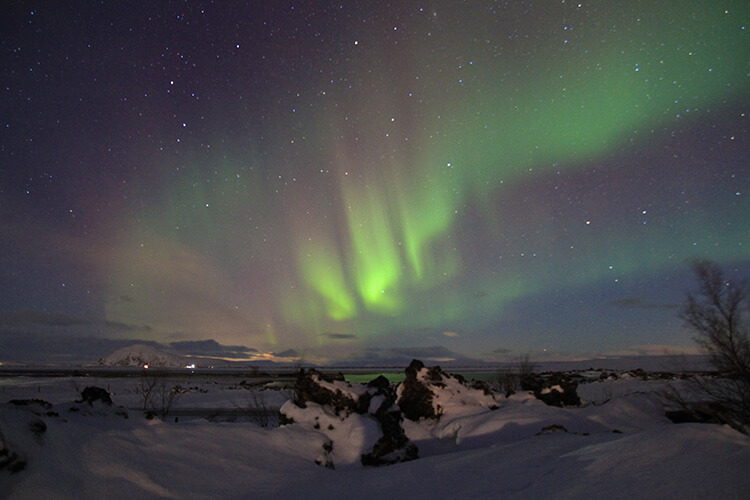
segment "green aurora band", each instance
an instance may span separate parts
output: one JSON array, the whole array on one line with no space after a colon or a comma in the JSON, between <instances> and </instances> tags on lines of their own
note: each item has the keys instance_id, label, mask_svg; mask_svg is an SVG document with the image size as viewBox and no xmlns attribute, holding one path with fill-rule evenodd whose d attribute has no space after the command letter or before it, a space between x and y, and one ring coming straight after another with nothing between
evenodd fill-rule
<instances>
[{"instance_id":1,"label":"green aurora band","mask_svg":"<svg viewBox=\"0 0 750 500\"><path fill-rule=\"evenodd\" d=\"M448 113L457 117L438 140L429 140L413 164L391 166L376 162L362 167L382 177L364 181L365 188L343 179L339 188L348 226L342 255L329 243L310 250L297 263L314 302L322 300L324 307L317 311L336 321L353 318L363 309L386 315L427 307L434 315L404 321L414 328L426 320L431 324L454 322L465 315L465 290L436 294L436 286L454 276L462 268L460 250L451 244L452 232L459 220L458 210L502 182L511 183L532 171L542 177L552 169L571 168L615 153L630 141L673 125L678 114L697 114L747 93L748 44L726 37L740 27L708 2L699 4L697 12L676 4L654 6L653 21L636 23L627 28L627 41L606 31L586 38L602 40L602 49L584 50L572 40L562 57L545 56L536 64L529 65L515 80L498 84L491 66L476 84L484 89L475 102L462 102ZM549 266L536 272L526 268L522 274L537 276L531 285L517 273L502 283L492 277L481 287L489 291L494 308L513 298L552 287L561 280L570 285L597 281L612 264L621 273L645 272L668 260L679 266L689 254L675 255L672 249L645 245L641 237L619 234L604 247L619 249L603 263L593 255L562 273ZM742 258L742 248L724 245L718 259ZM667 235L694 234L702 227L661 227ZM748 226L729 230L721 239L731 241Z\"/></svg>"},{"instance_id":2,"label":"green aurora band","mask_svg":"<svg viewBox=\"0 0 750 500\"><path fill-rule=\"evenodd\" d=\"M614 221L604 226L588 213L558 217L552 205L528 203L523 230L505 205L549 192L541 188L564 175L571 180L598 161L627 157L634 150L693 119L710 116L748 95L748 40L742 25L709 2L651 3L642 19L605 19L592 12L566 42L544 30L504 60L486 52L462 63L465 73L435 71L448 60L463 60L457 48L448 56L440 51L445 39L428 38L404 47L402 55L379 52L376 36L360 38L362 47L375 47L353 71L364 82L345 103L309 113L304 126L320 143L310 147L312 171L330 167L334 181L309 191L292 185L278 197L269 196L282 177L265 173L293 158L256 154L254 146L234 157L220 153L186 180L163 179L167 194L143 211L144 224L158 239L142 232L142 240L157 242L167 239L176 247L223 259L214 271L228 280L214 285L221 293L236 330L225 337L242 343L249 331L273 345L298 345L301 339L323 345L326 333L347 334L366 339L406 330L480 328L491 326L509 303L522 297L684 266L684 259L705 252L718 261L747 258L750 217L731 227L701 211L678 217L672 206L646 229ZM121 300L135 278L144 284L155 278L122 262L110 276L109 320L145 324L140 311L148 311L148 322L167 331L189 331L191 316L184 323L157 320L164 288L150 283L150 300L136 304ZM504 253L488 272L475 264L471 245ZM173 285L180 293L209 275L209 265L194 257L195 268L205 270ZM687 235L711 233L715 248L695 248L685 244ZM366 68L377 61L397 72L392 81L376 77ZM472 46L471 34L446 28L450 38L465 36L448 47ZM221 188L207 187L202 171L211 170L225 182ZM243 273L253 277L246 282L267 282L266 290L242 290ZM462 223L479 212L481 231L465 232ZM748 195L725 208L749 214ZM481 33L485 22L477 13L468 23ZM418 82L420 105L405 82ZM535 249L543 258L519 257L525 249ZM747 20L748 4L739 1L737 7ZM170 260L171 245L158 259ZM373 103L372 95L394 97ZM313 174L300 174L299 185Z\"/></svg>"}]
</instances>

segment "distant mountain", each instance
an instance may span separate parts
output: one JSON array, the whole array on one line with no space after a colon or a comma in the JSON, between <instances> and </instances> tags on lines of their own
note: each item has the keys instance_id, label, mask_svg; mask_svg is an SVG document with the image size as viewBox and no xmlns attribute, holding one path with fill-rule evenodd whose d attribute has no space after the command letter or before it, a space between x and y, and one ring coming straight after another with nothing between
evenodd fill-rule
<instances>
[{"instance_id":1,"label":"distant mountain","mask_svg":"<svg viewBox=\"0 0 750 500\"><path fill-rule=\"evenodd\" d=\"M147 365L150 367L183 367L187 365L186 360L182 357L165 352L148 345L140 344L135 344L117 350L110 354L101 358L97 364L102 366L141 367Z\"/></svg>"}]
</instances>

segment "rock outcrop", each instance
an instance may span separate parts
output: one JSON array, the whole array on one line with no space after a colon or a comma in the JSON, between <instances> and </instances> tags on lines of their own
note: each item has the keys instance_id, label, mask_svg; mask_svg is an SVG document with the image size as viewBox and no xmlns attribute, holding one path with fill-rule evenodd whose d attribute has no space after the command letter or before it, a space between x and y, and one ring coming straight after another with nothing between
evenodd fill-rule
<instances>
[{"instance_id":1,"label":"rock outcrop","mask_svg":"<svg viewBox=\"0 0 750 500\"><path fill-rule=\"evenodd\" d=\"M114 406L110 395L108 391L102 388L94 386L88 386L81 393L81 399L76 402L87 403L91 406L98 402L108 406Z\"/></svg>"},{"instance_id":2,"label":"rock outcrop","mask_svg":"<svg viewBox=\"0 0 750 500\"><path fill-rule=\"evenodd\" d=\"M560 407L569 406L580 406L581 402L580 398L577 393L577 382L568 375L561 372L556 372L549 375L534 374L534 373L524 376L521 381L521 390L532 391L535 397L539 399L548 405Z\"/></svg>"},{"instance_id":3,"label":"rock outcrop","mask_svg":"<svg viewBox=\"0 0 750 500\"><path fill-rule=\"evenodd\" d=\"M492 409L497 407L493 396L486 386L469 387L461 377L444 373L439 366L428 368L420 361L414 359L406 369L404 382L396 385L390 383L386 377L380 376L365 385L346 382L342 375L325 375L313 369L300 371L294 387L294 398L283 405L281 411L281 424L300 424L322 433L328 438L327 444L316 462L327 467L358 461L365 466L377 466L397 463L418 458L418 448L408 439L403 426L404 418L414 421L429 419L438 420L446 409L456 406L482 406Z\"/></svg>"},{"instance_id":4,"label":"rock outcrop","mask_svg":"<svg viewBox=\"0 0 750 500\"><path fill-rule=\"evenodd\" d=\"M381 376L366 385L346 382L341 375L329 376L312 369L300 371L294 388L295 398L281 407L282 424L297 424L308 425L327 436L328 440L323 452L316 462L332 469L336 463L348 464L358 460L362 465L373 466L386 465L418 458L418 448L407 438L401 425L402 418L400 409L395 405L396 395L388 380Z\"/></svg>"},{"instance_id":5,"label":"rock outcrop","mask_svg":"<svg viewBox=\"0 0 750 500\"><path fill-rule=\"evenodd\" d=\"M493 409L498 408L494 397L485 384L467 386L465 380L459 375L454 375L443 372L439 366L427 368L420 360L413 360L405 372L405 381L397 387L398 395L397 403L406 419L416 421L423 419L438 419L446 409L452 406L481 406Z\"/></svg>"}]
</instances>

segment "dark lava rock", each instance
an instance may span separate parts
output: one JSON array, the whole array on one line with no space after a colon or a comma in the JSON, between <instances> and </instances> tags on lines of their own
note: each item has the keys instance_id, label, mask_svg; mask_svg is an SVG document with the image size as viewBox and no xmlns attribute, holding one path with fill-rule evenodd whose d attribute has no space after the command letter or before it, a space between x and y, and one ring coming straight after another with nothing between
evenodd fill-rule
<instances>
[{"instance_id":1,"label":"dark lava rock","mask_svg":"<svg viewBox=\"0 0 750 500\"><path fill-rule=\"evenodd\" d=\"M406 436L402 426L403 418L401 411L395 404L396 400L396 392L392 389L389 381L382 375L367 384L368 390L371 395L370 402L374 398L382 396L383 400L371 414L378 422L382 435L373 447L372 451L361 456L361 463L366 466L373 466L388 465L418 458L418 449ZM368 408L372 412L373 408Z\"/></svg>"},{"instance_id":2,"label":"dark lava rock","mask_svg":"<svg viewBox=\"0 0 750 500\"><path fill-rule=\"evenodd\" d=\"M320 466L333 470L336 469L330 455L333 449L333 443L330 439L323 444L323 453L315 459L315 463Z\"/></svg>"},{"instance_id":3,"label":"dark lava rock","mask_svg":"<svg viewBox=\"0 0 750 500\"><path fill-rule=\"evenodd\" d=\"M561 407L568 406L578 406L582 403L577 393L577 382L573 380L569 375L561 372L556 372L546 376L533 373L525 376L521 381L521 390L532 391L536 397L548 405Z\"/></svg>"},{"instance_id":4,"label":"dark lava rock","mask_svg":"<svg viewBox=\"0 0 750 500\"><path fill-rule=\"evenodd\" d=\"M366 402L360 401L356 401L349 396L338 390L333 391L320 385L319 381L329 382L340 381L344 380L343 375L332 376L323 374L314 369L300 369L294 388L295 394L294 404L302 408L307 408L307 402L311 402L333 409L337 415L348 415L354 413L363 413L361 406L365 404L369 404L369 397Z\"/></svg>"},{"instance_id":5,"label":"dark lava rock","mask_svg":"<svg viewBox=\"0 0 750 500\"><path fill-rule=\"evenodd\" d=\"M10 450L6 444L4 436L0 432L0 471L6 470L12 474L19 472L24 469L27 463L26 460L17 453Z\"/></svg>"},{"instance_id":6,"label":"dark lava rock","mask_svg":"<svg viewBox=\"0 0 750 500\"><path fill-rule=\"evenodd\" d=\"M382 426L382 421L380 422L383 435L375 444L371 453L361 455L361 463L366 466L374 466L389 465L419 458L418 450L417 446L409 441L400 425L400 412L395 412L399 417L392 417L393 424L384 428Z\"/></svg>"},{"instance_id":7,"label":"dark lava rock","mask_svg":"<svg viewBox=\"0 0 750 500\"><path fill-rule=\"evenodd\" d=\"M105 389L94 386L89 386L84 389L81 393L81 398L76 402L83 403L87 403L92 406L97 400L104 404L108 406L113 406L110 394Z\"/></svg>"},{"instance_id":8,"label":"dark lava rock","mask_svg":"<svg viewBox=\"0 0 750 500\"><path fill-rule=\"evenodd\" d=\"M390 382L385 376L381 375L367 383L367 387L371 389L382 391L387 391L390 387Z\"/></svg>"},{"instance_id":9,"label":"dark lava rock","mask_svg":"<svg viewBox=\"0 0 750 500\"><path fill-rule=\"evenodd\" d=\"M47 425L42 419L30 422L28 426L31 431L38 436L44 433L47 429Z\"/></svg>"},{"instance_id":10,"label":"dark lava rock","mask_svg":"<svg viewBox=\"0 0 750 500\"><path fill-rule=\"evenodd\" d=\"M476 381L472 381L469 387L476 390L480 390L486 395L492 395L493 392L488 382L475 380Z\"/></svg>"},{"instance_id":11,"label":"dark lava rock","mask_svg":"<svg viewBox=\"0 0 750 500\"><path fill-rule=\"evenodd\" d=\"M45 410L48 410L52 408L52 404L44 400L38 399L11 399L8 403L15 406L28 406L32 407L37 406Z\"/></svg>"},{"instance_id":12,"label":"dark lava rock","mask_svg":"<svg viewBox=\"0 0 750 500\"><path fill-rule=\"evenodd\" d=\"M548 426L543 427L540 432L535 435L540 435L551 434L561 432L567 433L568 431L563 425L557 424L553 424Z\"/></svg>"},{"instance_id":13,"label":"dark lava rock","mask_svg":"<svg viewBox=\"0 0 750 500\"><path fill-rule=\"evenodd\" d=\"M492 409L496 409L493 394L488 384L483 382L467 383L463 376L443 372L439 366L427 368L420 360L413 360L405 371L405 378L399 389L399 397L397 402L405 418L415 421L422 419L438 419L443 411L442 404L452 400L454 404L472 405L476 404Z\"/></svg>"},{"instance_id":14,"label":"dark lava rock","mask_svg":"<svg viewBox=\"0 0 750 500\"><path fill-rule=\"evenodd\" d=\"M14 406L24 407L37 416L44 416L55 417L59 416L57 412L51 410L53 404L41 399L13 399L8 401L8 404Z\"/></svg>"},{"instance_id":15,"label":"dark lava rock","mask_svg":"<svg viewBox=\"0 0 750 500\"><path fill-rule=\"evenodd\" d=\"M413 360L405 371L405 379L402 384L401 392L398 404L404 416L413 421L417 421L421 418L437 418L432 402L433 398L433 393L427 385L418 379L418 374L425 366L420 360ZM439 377L440 367L435 367L430 369L428 376L429 380L434 380L435 376ZM436 380L441 381L441 377Z\"/></svg>"},{"instance_id":16,"label":"dark lava rock","mask_svg":"<svg viewBox=\"0 0 750 500\"><path fill-rule=\"evenodd\" d=\"M354 414L367 415L377 421L382 434L370 452L361 455L362 464L368 466L386 465L419 458L417 447L409 441L402 427L403 418L399 407L395 404L397 395L387 378L383 376L378 377L364 386L357 387L344 381L343 376L327 376L313 369L300 370L294 388L295 393L294 404L301 408L307 408L309 402L332 409L342 420ZM324 448L324 452L315 462L330 469L335 467L329 455L336 444L329 441ZM281 425L292 424L294 420L281 413ZM352 388L351 392L329 387L335 382L340 387ZM314 428L320 429L319 422ZM321 383L330 386L325 388Z\"/></svg>"}]
</instances>

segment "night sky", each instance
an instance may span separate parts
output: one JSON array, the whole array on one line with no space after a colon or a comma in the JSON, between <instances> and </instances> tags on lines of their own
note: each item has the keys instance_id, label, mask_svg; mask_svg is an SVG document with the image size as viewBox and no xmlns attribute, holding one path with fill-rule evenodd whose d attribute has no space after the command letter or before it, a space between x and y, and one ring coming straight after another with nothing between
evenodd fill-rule
<instances>
[{"instance_id":1,"label":"night sky","mask_svg":"<svg viewBox=\"0 0 750 500\"><path fill-rule=\"evenodd\" d=\"M259 1L255 2L4 2L0 11L0 362L54 347L59 356L85 345L106 350L104 340L142 339L180 347L211 338L232 352L286 354L320 362L376 362L399 357L509 359L530 352L533 358L649 353L694 345L676 313L692 283L688 259L707 258L719 263L733 279L750 276L750 171L747 141L750 94L750 4L746 1L476 1L398 2Z\"/></svg>"}]
</instances>

